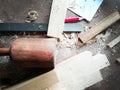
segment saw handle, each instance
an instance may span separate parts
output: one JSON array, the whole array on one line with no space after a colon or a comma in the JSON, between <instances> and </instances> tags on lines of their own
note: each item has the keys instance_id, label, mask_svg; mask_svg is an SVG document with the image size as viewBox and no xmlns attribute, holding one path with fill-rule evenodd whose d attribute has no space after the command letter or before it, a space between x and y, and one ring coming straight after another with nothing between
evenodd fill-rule
<instances>
[{"instance_id":1,"label":"saw handle","mask_svg":"<svg viewBox=\"0 0 120 90\"><path fill-rule=\"evenodd\" d=\"M0 48L0 55L9 55L10 53L10 48Z\"/></svg>"}]
</instances>

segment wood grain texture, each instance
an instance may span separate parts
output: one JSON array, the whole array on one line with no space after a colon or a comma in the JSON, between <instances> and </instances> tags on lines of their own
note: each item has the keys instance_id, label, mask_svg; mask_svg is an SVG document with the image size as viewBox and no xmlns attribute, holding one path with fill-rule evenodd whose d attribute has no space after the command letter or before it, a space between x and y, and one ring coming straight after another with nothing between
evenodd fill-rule
<instances>
[{"instance_id":1,"label":"wood grain texture","mask_svg":"<svg viewBox=\"0 0 120 90\"><path fill-rule=\"evenodd\" d=\"M84 43L85 43L101 32L114 23L120 19L120 16L118 11L115 12L111 14L107 17L102 20L96 25L92 27L92 28L85 32L80 33L79 35L79 39Z\"/></svg>"},{"instance_id":2,"label":"wood grain texture","mask_svg":"<svg viewBox=\"0 0 120 90\"><path fill-rule=\"evenodd\" d=\"M68 0L53 0L51 11L49 22L48 30L47 35L48 36L52 37L56 37L59 38L63 31L64 27L64 22L66 15L68 4Z\"/></svg>"}]
</instances>

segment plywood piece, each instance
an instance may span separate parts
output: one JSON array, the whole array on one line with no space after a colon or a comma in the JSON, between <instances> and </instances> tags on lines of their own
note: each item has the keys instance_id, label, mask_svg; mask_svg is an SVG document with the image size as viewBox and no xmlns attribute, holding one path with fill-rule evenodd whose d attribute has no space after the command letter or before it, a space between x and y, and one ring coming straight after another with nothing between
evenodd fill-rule
<instances>
[{"instance_id":1,"label":"plywood piece","mask_svg":"<svg viewBox=\"0 0 120 90\"><path fill-rule=\"evenodd\" d=\"M120 42L120 36L118 36L118 37L111 41L107 46L111 48L113 47Z\"/></svg>"},{"instance_id":2,"label":"plywood piece","mask_svg":"<svg viewBox=\"0 0 120 90\"><path fill-rule=\"evenodd\" d=\"M84 87L84 89L93 85L103 80L102 75L100 71L97 71L93 73L87 76L86 75L85 82L85 83L83 87Z\"/></svg>"},{"instance_id":3,"label":"plywood piece","mask_svg":"<svg viewBox=\"0 0 120 90\"><path fill-rule=\"evenodd\" d=\"M81 90L93 85L94 84L101 81L101 80L103 80L101 73L100 73L100 71L95 72L87 76L84 77L84 80L85 82L80 85L72 89L72 90ZM46 89L46 90L71 90L71 89L68 88L64 86L64 84L61 83L61 82L59 82L56 84L48 88L48 89ZM76 81L77 84L77 81L79 81L79 79ZM81 86L82 88L80 89L80 86ZM74 87L74 85L72 85ZM82 84L83 86L81 86ZM45 90L45 89L44 90Z\"/></svg>"},{"instance_id":4,"label":"plywood piece","mask_svg":"<svg viewBox=\"0 0 120 90\"><path fill-rule=\"evenodd\" d=\"M63 31L64 27L64 22L66 15L68 4L68 0L53 0L51 11L49 22L47 34L47 36L54 37L55 37L59 38Z\"/></svg>"},{"instance_id":5,"label":"plywood piece","mask_svg":"<svg viewBox=\"0 0 120 90\"><path fill-rule=\"evenodd\" d=\"M34 78L30 80L24 82L20 84L14 86L7 89L4 90L42 90L53 85L54 84L58 82L58 79L56 74L54 70L53 70L49 72Z\"/></svg>"},{"instance_id":6,"label":"plywood piece","mask_svg":"<svg viewBox=\"0 0 120 90\"><path fill-rule=\"evenodd\" d=\"M102 77L99 71L101 69L108 66L109 64L109 63L105 55L98 54L94 56L92 56L92 53L88 51L81 53L70 58L65 61L60 63L60 64L57 65L55 69L59 79L59 82L63 84L62 85L67 89L65 90L80 90L84 89L89 86L95 84L97 82L101 81L102 79ZM94 78L91 77L95 76L94 77Z\"/></svg>"},{"instance_id":7,"label":"plywood piece","mask_svg":"<svg viewBox=\"0 0 120 90\"><path fill-rule=\"evenodd\" d=\"M47 89L49 90L68 90L63 86L65 85L63 85L59 82L57 83L52 86Z\"/></svg>"},{"instance_id":8,"label":"plywood piece","mask_svg":"<svg viewBox=\"0 0 120 90\"><path fill-rule=\"evenodd\" d=\"M79 39L84 43L85 43L101 32L114 23L120 19L120 15L118 11L115 11L115 12L111 14L102 20L96 25L92 27L92 28L85 32L80 33L79 35Z\"/></svg>"},{"instance_id":9,"label":"plywood piece","mask_svg":"<svg viewBox=\"0 0 120 90\"><path fill-rule=\"evenodd\" d=\"M90 69L95 70L97 69L98 71L101 67L101 69L106 67L110 65L110 64L106 56L106 55L98 53L97 55L96 53L95 57L94 55L92 61L90 62L94 63L92 65L94 66ZM95 67L97 68L94 68Z\"/></svg>"}]
</instances>

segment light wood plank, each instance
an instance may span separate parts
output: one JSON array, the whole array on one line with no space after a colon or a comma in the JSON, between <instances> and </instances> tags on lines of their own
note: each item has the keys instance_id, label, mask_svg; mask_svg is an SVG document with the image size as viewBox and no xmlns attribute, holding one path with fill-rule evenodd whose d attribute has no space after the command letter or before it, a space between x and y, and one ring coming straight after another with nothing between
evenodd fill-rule
<instances>
[{"instance_id":1,"label":"light wood plank","mask_svg":"<svg viewBox=\"0 0 120 90\"><path fill-rule=\"evenodd\" d=\"M80 33L79 35L79 39L84 43L85 43L101 32L114 23L120 19L120 15L118 11L116 11L110 15L102 20L101 19L101 23L100 21L96 26L93 26L92 28L85 32Z\"/></svg>"},{"instance_id":2,"label":"light wood plank","mask_svg":"<svg viewBox=\"0 0 120 90\"><path fill-rule=\"evenodd\" d=\"M92 56L92 53L88 51L85 51L85 52L78 54L66 60L65 61L58 64L57 64L55 69L59 79L59 84L62 84L62 88L64 88L66 90L82 90L102 80L102 78L101 74L99 70L104 68L105 67L109 66L109 64L108 60L106 56L101 54L98 54L94 56ZM57 90L55 86L54 86L52 90Z\"/></svg>"},{"instance_id":3,"label":"light wood plank","mask_svg":"<svg viewBox=\"0 0 120 90\"><path fill-rule=\"evenodd\" d=\"M59 38L61 35L63 31L64 27L64 22L66 15L68 4L68 0L53 0L51 11L49 22L47 34L47 36Z\"/></svg>"}]
</instances>

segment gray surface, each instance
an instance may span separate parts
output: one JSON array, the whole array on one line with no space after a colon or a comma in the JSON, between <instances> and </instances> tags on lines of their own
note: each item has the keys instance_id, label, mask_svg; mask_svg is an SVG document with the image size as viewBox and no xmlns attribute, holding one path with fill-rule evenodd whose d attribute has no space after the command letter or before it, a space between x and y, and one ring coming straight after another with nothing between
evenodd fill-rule
<instances>
[{"instance_id":1,"label":"gray surface","mask_svg":"<svg viewBox=\"0 0 120 90\"><path fill-rule=\"evenodd\" d=\"M47 32L48 24L42 23L0 23L0 31L5 31L3 32L8 31L36 31L43 32Z\"/></svg>"},{"instance_id":2,"label":"gray surface","mask_svg":"<svg viewBox=\"0 0 120 90\"><path fill-rule=\"evenodd\" d=\"M27 15L29 11L34 10L36 10L38 13L38 19L34 22L47 23L48 23L49 19L50 11L52 3L52 0L0 0L0 20L2 20L4 22L11 22L16 23L14 22L21 23L25 22L26 18L27 20Z\"/></svg>"},{"instance_id":3,"label":"gray surface","mask_svg":"<svg viewBox=\"0 0 120 90\"><path fill-rule=\"evenodd\" d=\"M80 32L84 30L84 28L82 24L80 23L82 22L79 22L75 23L65 23L64 26L64 32Z\"/></svg>"}]
</instances>

